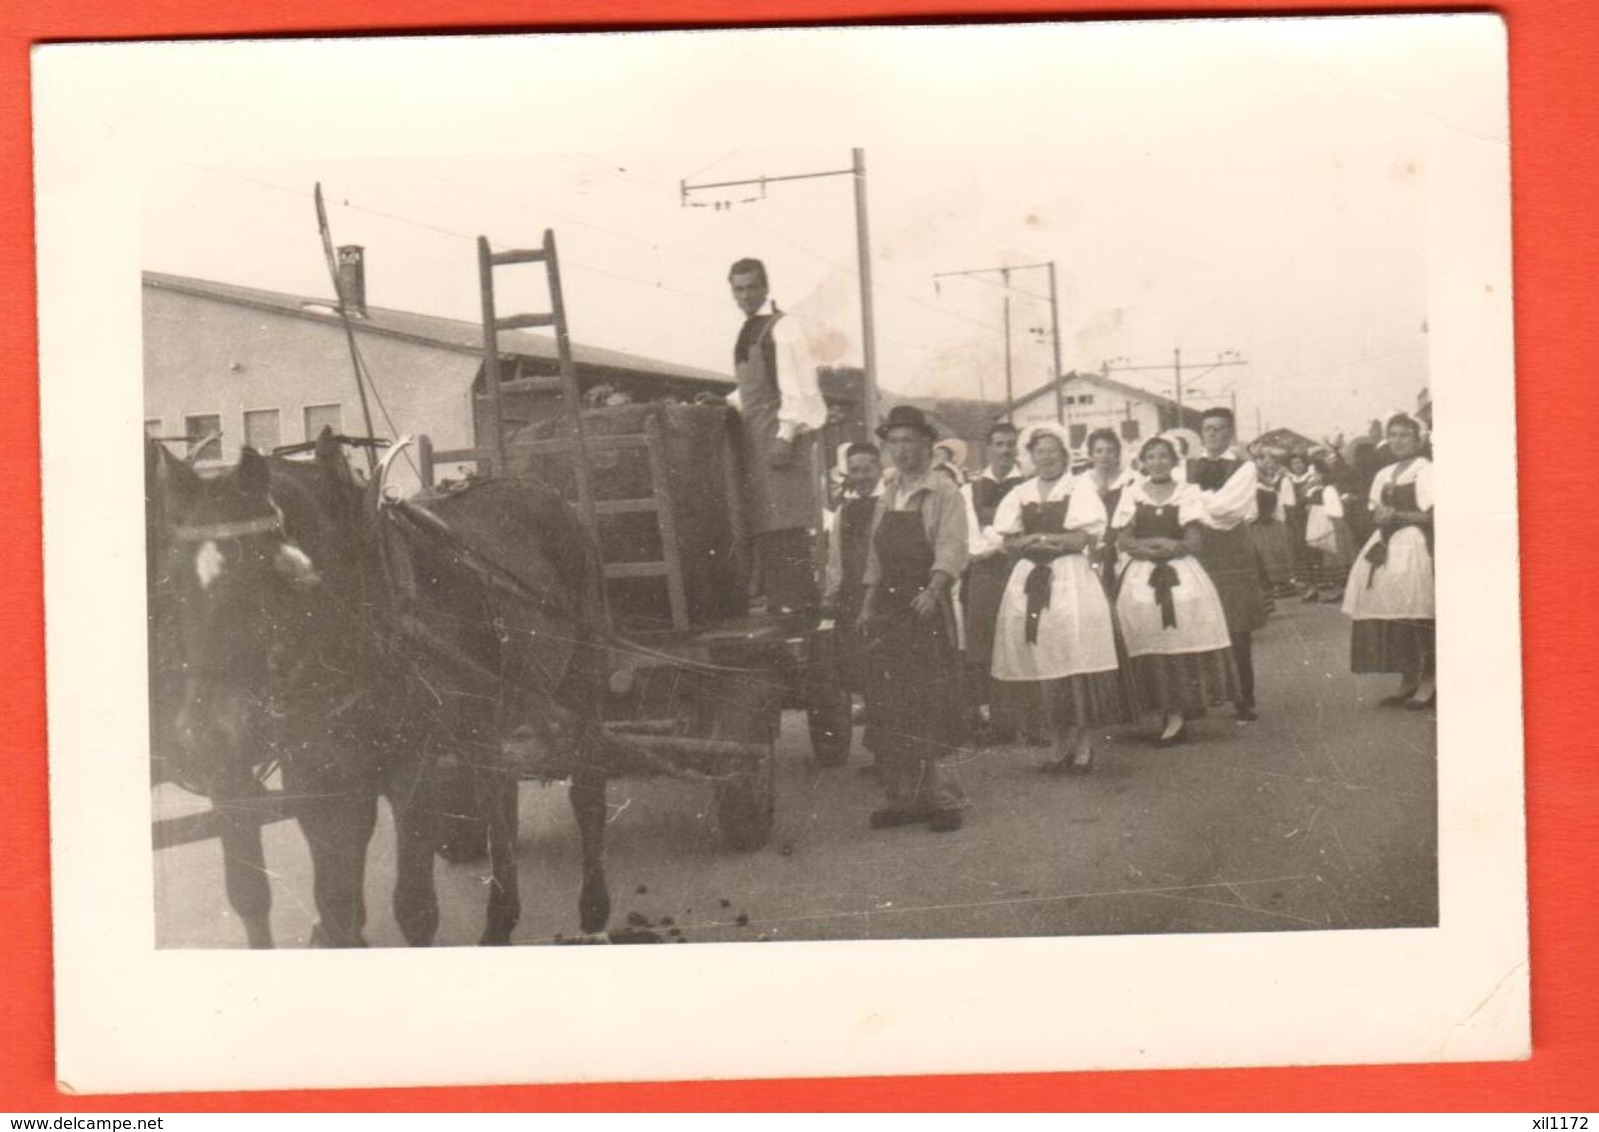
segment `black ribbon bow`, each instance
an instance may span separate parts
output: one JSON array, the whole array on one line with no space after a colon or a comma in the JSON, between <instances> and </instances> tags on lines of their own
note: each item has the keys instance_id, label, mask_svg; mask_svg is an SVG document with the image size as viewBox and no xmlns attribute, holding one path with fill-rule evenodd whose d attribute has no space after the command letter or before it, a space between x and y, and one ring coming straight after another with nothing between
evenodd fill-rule
<instances>
[{"instance_id":1,"label":"black ribbon bow","mask_svg":"<svg viewBox=\"0 0 1599 1132\"><path fill-rule=\"evenodd\" d=\"M1161 610L1163 628L1177 628L1177 621L1172 590L1181 584L1178 573L1170 563L1162 561L1155 564L1149 578L1150 587L1154 590L1157 603Z\"/></svg>"},{"instance_id":2,"label":"black ribbon bow","mask_svg":"<svg viewBox=\"0 0 1599 1132\"><path fill-rule=\"evenodd\" d=\"M1039 624L1042 613L1050 607L1053 570L1048 564L1036 562L1024 585L1026 600L1025 642L1030 645L1037 645Z\"/></svg>"}]
</instances>

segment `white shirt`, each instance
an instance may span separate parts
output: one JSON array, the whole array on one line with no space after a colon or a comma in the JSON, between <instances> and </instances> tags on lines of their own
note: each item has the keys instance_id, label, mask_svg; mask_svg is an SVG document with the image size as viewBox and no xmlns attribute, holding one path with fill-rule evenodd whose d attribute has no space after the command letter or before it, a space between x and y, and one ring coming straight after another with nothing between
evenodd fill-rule
<instances>
[{"instance_id":1,"label":"white shirt","mask_svg":"<svg viewBox=\"0 0 1599 1132\"><path fill-rule=\"evenodd\" d=\"M1239 460L1239 464L1222 488L1216 491L1202 491L1206 507L1203 524L1213 529L1226 531L1255 520L1257 516L1256 488L1257 484L1257 468L1252 460L1241 457L1236 448L1231 447L1217 457L1209 457L1208 453L1200 453L1203 458Z\"/></svg>"},{"instance_id":2,"label":"white shirt","mask_svg":"<svg viewBox=\"0 0 1599 1132\"><path fill-rule=\"evenodd\" d=\"M996 532L993 524L986 527L980 526L974 503L974 485L977 480L986 479L996 484L1003 481L990 465L971 481L963 485L960 490L966 508L968 532L969 554L972 560L977 561L990 558L1003 550L1003 537ZM1019 472L1017 467L1012 474Z\"/></svg>"},{"instance_id":3,"label":"white shirt","mask_svg":"<svg viewBox=\"0 0 1599 1132\"><path fill-rule=\"evenodd\" d=\"M780 400L778 437L789 441L802 430L819 430L827 421L827 406L820 393L816 362L808 341L818 330L804 326L794 315L785 312L774 324L770 332L777 360L776 378ZM742 408L736 388L725 400L735 409ZM775 305L769 304L760 314L776 313Z\"/></svg>"}]
</instances>

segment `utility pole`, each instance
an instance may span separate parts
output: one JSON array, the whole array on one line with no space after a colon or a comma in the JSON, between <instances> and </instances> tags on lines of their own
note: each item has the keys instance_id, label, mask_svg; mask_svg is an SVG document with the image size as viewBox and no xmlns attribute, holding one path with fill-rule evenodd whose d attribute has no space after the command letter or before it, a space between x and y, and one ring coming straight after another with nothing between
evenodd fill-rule
<instances>
[{"instance_id":1,"label":"utility pole","mask_svg":"<svg viewBox=\"0 0 1599 1132\"><path fill-rule=\"evenodd\" d=\"M1047 269L1049 281L1048 301L1051 312L1051 336L1053 365L1051 376L1055 389L1058 422L1063 420L1063 395L1060 387L1061 355L1055 260L1017 266L1002 266L934 273L935 291L940 279L956 277L977 277L999 273L1002 279L1001 285L1005 290L1004 319L1006 373L1006 419L1010 420L1015 399L1012 383L1011 322L1011 293L1016 292L1041 300L1047 298L1034 292L1021 291L1011 285L1011 273L1028 270Z\"/></svg>"},{"instance_id":2,"label":"utility pole","mask_svg":"<svg viewBox=\"0 0 1599 1132\"><path fill-rule=\"evenodd\" d=\"M1014 403L1012 350L1011 335L1011 301L1009 293L1004 296L1005 374L1005 385L1006 407L1005 418L1008 422L1012 420L1013 412L1012 407ZM1006 277L1008 287L1008 271Z\"/></svg>"},{"instance_id":3,"label":"utility pole","mask_svg":"<svg viewBox=\"0 0 1599 1132\"><path fill-rule=\"evenodd\" d=\"M709 183L692 184L680 179L680 203L682 207L711 207L722 210L732 207L732 202L718 201L708 204L694 203L689 199L692 193L716 189L759 185L761 196L749 198L740 203L753 203L765 198L768 185L783 182L845 176L853 178L862 330L864 385L863 391L865 422L868 433L874 431L878 422L878 395L869 234L867 207L865 158L863 148L853 148L851 168L847 169L810 172Z\"/></svg>"},{"instance_id":4,"label":"utility pole","mask_svg":"<svg viewBox=\"0 0 1599 1132\"><path fill-rule=\"evenodd\" d=\"M1058 423L1065 424L1063 383L1062 379L1056 271L1056 262L1052 260L1048 262L1049 298L1051 314L1051 331L1053 362L1052 379L1054 383Z\"/></svg>"}]
</instances>

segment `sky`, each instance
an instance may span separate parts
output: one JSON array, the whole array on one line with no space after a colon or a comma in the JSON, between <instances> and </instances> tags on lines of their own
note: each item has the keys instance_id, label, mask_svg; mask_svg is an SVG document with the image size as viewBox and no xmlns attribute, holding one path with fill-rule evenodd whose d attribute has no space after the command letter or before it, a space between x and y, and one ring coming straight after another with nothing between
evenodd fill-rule
<instances>
[{"instance_id":1,"label":"sky","mask_svg":"<svg viewBox=\"0 0 1599 1132\"><path fill-rule=\"evenodd\" d=\"M1401 92L1415 71L1408 51L1331 38L1209 44L1063 57L1058 87L1049 66L1028 70L1029 85L1007 91L988 71L979 95L996 128L976 132L984 113L899 140L879 129L864 130L879 385L903 394L1004 398L1004 303L1010 297L1015 394L1041 386L1050 376L1048 273L1035 269L938 281L936 273L1056 262L1062 365L1170 393L1174 349L1181 349L1191 404L1237 404L1242 435L1282 425L1316 437L1363 428L1367 419L1412 406L1428 379L1425 135L1442 103ZM658 146L451 153L447 145L391 157L321 145L313 159L255 161L190 152L149 164L144 193L143 264L145 268L297 293L330 294L311 198L313 184L323 183L336 242L366 245L369 303L475 320L479 316L474 238L483 234L498 248L536 243L546 225L558 234L572 335L580 342L727 372L738 316L724 283L728 263L749 254L767 261L775 300L805 324L821 361L859 364L862 357L854 200L849 176L693 193L685 207L679 184L848 169L856 140L849 129L810 131L800 146L731 129L712 146L662 127ZM500 310L541 310L546 304L536 268L518 279L502 271ZM673 97L693 101L687 87L661 95L663 122ZM1224 351L1247 364L1205 371ZM914 107L917 92L883 88Z\"/></svg>"}]
</instances>

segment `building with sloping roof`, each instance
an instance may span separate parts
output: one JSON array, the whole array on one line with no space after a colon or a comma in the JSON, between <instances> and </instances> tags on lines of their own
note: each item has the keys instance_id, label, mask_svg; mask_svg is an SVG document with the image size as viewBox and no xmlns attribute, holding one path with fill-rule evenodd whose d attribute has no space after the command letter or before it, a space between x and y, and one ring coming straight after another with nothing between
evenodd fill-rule
<instances>
[{"instance_id":1,"label":"building with sloping roof","mask_svg":"<svg viewBox=\"0 0 1599 1132\"><path fill-rule=\"evenodd\" d=\"M1073 446L1080 448L1091 431L1111 427L1128 447L1171 428L1184 427L1198 431L1202 409L1187 405L1179 406L1175 400L1099 374L1073 371L1022 396L1011 404L1011 417L1020 428L1033 421L1062 419L1069 429ZM1054 393L1059 384L1059 399Z\"/></svg>"},{"instance_id":2,"label":"building with sloping roof","mask_svg":"<svg viewBox=\"0 0 1599 1132\"><path fill-rule=\"evenodd\" d=\"M325 424L349 436L365 432L345 331L335 301L147 271L143 274L144 424L147 435L190 438L191 445L220 432L196 457L199 464L229 462L247 445L263 451L313 438ZM361 355L376 385L379 403L372 405L375 432L384 437L426 433L440 450L476 445L486 418L481 326L474 322L365 306L352 298L352 324ZM724 395L734 387L729 375L575 342L571 345L579 384L586 392L605 385L633 400L690 399L702 390ZM557 375L559 371L555 338L526 331L508 331L497 336L506 380ZM512 427L549 416L557 407L550 394L507 387L502 411ZM346 294L364 295L364 280L356 279Z\"/></svg>"}]
</instances>

